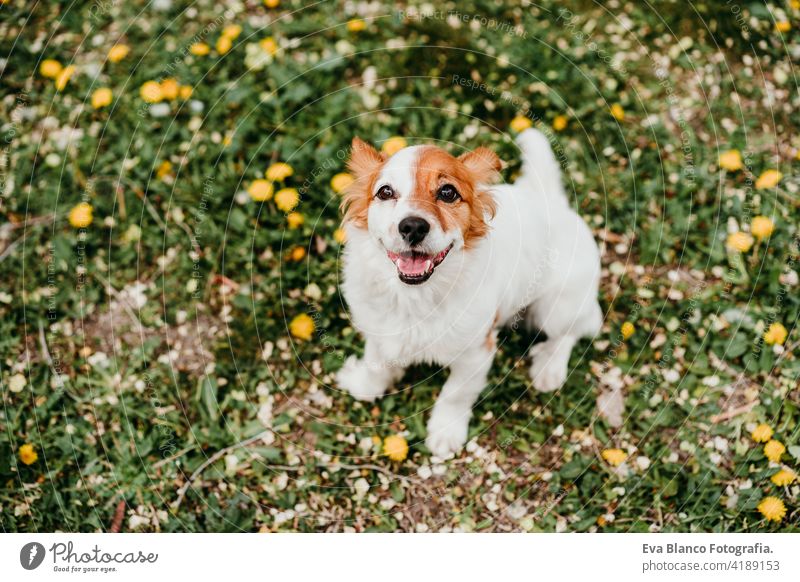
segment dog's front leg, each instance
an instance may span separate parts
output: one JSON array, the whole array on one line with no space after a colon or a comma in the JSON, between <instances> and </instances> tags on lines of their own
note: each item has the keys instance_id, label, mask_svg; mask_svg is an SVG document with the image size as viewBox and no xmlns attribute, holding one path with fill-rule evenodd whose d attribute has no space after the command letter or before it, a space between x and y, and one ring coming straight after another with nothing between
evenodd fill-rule
<instances>
[{"instance_id":1,"label":"dog's front leg","mask_svg":"<svg viewBox=\"0 0 800 582\"><path fill-rule=\"evenodd\" d=\"M495 351L482 346L468 350L450 364L450 374L434 407L427 428L426 445L434 455L444 458L461 450L467 439L469 421L474 403L485 385Z\"/></svg>"},{"instance_id":2,"label":"dog's front leg","mask_svg":"<svg viewBox=\"0 0 800 582\"><path fill-rule=\"evenodd\" d=\"M337 382L339 387L348 392L357 400L368 401L373 401L383 395L388 388L402 376L404 369L400 363L387 359L381 349L377 340L367 339L363 358L349 357L337 374Z\"/></svg>"}]
</instances>

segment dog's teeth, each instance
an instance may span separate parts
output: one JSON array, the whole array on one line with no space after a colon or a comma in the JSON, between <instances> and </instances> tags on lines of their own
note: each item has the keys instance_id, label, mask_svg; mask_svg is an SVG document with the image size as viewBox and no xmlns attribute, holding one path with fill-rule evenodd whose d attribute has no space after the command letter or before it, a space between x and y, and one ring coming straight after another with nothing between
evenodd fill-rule
<instances>
[{"instance_id":1,"label":"dog's teeth","mask_svg":"<svg viewBox=\"0 0 800 582\"><path fill-rule=\"evenodd\" d=\"M432 261L431 260L427 260L425 263L425 267L424 272L426 272L426 273L432 269L433 265Z\"/></svg>"}]
</instances>

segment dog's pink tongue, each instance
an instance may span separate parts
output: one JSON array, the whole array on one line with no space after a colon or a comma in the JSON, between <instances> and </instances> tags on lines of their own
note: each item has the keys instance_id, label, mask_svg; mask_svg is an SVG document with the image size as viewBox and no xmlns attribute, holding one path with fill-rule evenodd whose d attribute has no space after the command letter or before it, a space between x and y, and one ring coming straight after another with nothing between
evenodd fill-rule
<instances>
[{"instance_id":1,"label":"dog's pink tongue","mask_svg":"<svg viewBox=\"0 0 800 582\"><path fill-rule=\"evenodd\" d=\"M421 256L415 256L413 257L399 257L396 262L397 267L403 274L410 275L422 275L427 271L431 263L429 258Z\"/></svg>"}]
</instances>

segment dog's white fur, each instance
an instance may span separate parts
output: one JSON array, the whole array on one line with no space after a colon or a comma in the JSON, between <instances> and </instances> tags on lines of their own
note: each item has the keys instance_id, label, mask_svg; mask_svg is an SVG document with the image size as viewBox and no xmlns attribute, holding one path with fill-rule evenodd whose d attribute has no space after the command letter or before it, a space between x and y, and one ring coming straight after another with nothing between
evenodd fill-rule
<instances>
[{"instance_id":1,"label":"dog's white fur","mask_svg":"<svg viewBox=\"0 0 800 582\"><path fill-rule=\"evenodd\" d=\"M560 169L546 136L534 129L527 129L517 140L523 159L522 173L514 184L489 187L498 207L487 234L473 248L465 249L461 230L444 231L435 219L425 242L434 253L453 243L453 248L428 281L420 285L407 285L398 278L396 267L387 256L387 250L401 251L404 247L397 225L406 215L421 213L408 205L419 148L408 147L387 160L374 187L391 184L399 198L391 204L370 204L367 229L347 225L343 291L351 311L353 324L367 339L363 358L349 357L337 376L338 385L359 400L373 401L401 377L406 366L423 361L451 368L428 424L427 447L439 458L458 452L466 441L472 406L484 388L495 351L495 328L521 320L547 333L547 340L533 346L530 376L536 389L547 392L559 388L567 378L570 353L578 338L595 335L602 325L602 313L597 301L600 267L598 248L588 227L569 205L561 182Z\"/></svg>"}]
</instances>

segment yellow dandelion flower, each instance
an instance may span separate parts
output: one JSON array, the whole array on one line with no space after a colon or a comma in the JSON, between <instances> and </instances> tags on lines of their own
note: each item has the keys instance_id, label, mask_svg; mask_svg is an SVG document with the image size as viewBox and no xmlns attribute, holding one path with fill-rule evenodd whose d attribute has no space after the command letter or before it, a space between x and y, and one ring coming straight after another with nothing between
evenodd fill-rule
<instances>
[{"instance_id":1,"label":"yellow dandelion flower","mask_svg":"<svg viewBox=\"0 0 800 582\"><path fill-rule=\"evenodd\" d=\"M302 313L293 318L289 325L289 330L292 336L298 339L307 341L310 340L315 330L315 325L313 320L308 314Z\"/></svg>"},{"instance_id":2,"label":"yellow dandelion flower","mask_svg":"<svg viewBox=\"0 0 800 582\"><path fill-rule=\"evenodd\" d=\"M776 22L775 27L776 31L783 33L789 32L791 29L791 23L788 21L780 21Z\"/></svg>"},{"instance_id":3,"label":"yellow dandelion flower","mask_svg":"<svg viewBox=\"0 0 800 582\"><path fill-rule=\"evenodd\" d=\"M55 80L55 86L58 91L62 91L64 89L76 70L76 66L70 65L63 68L57 76Z\"/></svg>"},{"instance_id":4,"label":"yellow dandelion flower","mask_svg":"<svg viewBox=\"0 0 800 582\"><path fill-rule=\"evenodd\" d=\"M93 108L98 109L110 105L112 101L113 97L112 92L110 88L99 88L92 93L91 98L91 103Z\"/></svg>"},{"instance_id":5,"label":"yellow dandelion flower","mask_svg":"<svg viewBox=\"0 0 800 582\"><path fill-rule=\"evenodd\" d=\"M768 238L774 231L775 226L773 221L769 217L763 216L757 216L752 220L751 227L751 232L756 238L761 239Z\"/></svg>"},{"instance_id":6,"label":"yellow dandelion flower","mask_svg":"<svg viewBox=\"0 0 800 582\"><path fill-rule=\"evenodd\" d=\"M339 228L334 231L333 237L336 242L340 244L344 244L346 241L346 232L343 228Z\"/></svg>"},{"instance_id":7,"label":"yellow dandelion flower","mask_svg":"<svg viewBox=\"0 0 800 582\"><path fill-rule=\"evenodd\" d=\"M517 115L511 120L510 124L510 128L515 132L520 133L526 129L530 128L533 124L531 119L525 116L521 115Z\"/></svg>"},{"instance_id":8,"label":"yellow dandelion flower","mask_svg":"<svg viewBox=\"0 0 800 582\"><path fill-rule=\"evenodd\" d=\"M775 462L779 462L781 457L786 449L784 445L780 442L773 439L765 444L764 449L764 454L770 461Z\"/></svg>"},{"instance_id":9,"label":"yellow dandelion flower","mask_svg":"<svg viewBox=\"0 0 800 582\"><path fill-rule=\"evenodd\" d=\"M240 35L242 31L242 27L237 24L231 24L224 27L221 35L234 41Z\"/></svg>"},{"instance_id":10,"label":"yellow dandelion flower","mask_svg":"<svg viewBox=\"0 0 800 582\"><path fill-rule=\"evenodd\" d=\"M179 96L180 88L178 81L174 78L168 78L161 81L160 86L162 98L170 101L175 100Z\"/></svg>"},{"instance_id":11,"label":"yellow dandelion flower","mask_svg":"<svg viewBox=\"0 0 800 582\"><path fill-rule=\"evenodd\" d=\"M19 447L18 455L21 462L26 465L30 465L38 460L38 455L33 445L29 443L27 443Z\"/></svg>"},{"instance_id":12,"label":"yellow dandelion flower","mask_svg":"<svg viewBox=\"0 0 800 582\"><path fill-rule=\"evenodd\" d=\"M293 188L283 188L275 193L275 202L277 207L284 212L290 212L296 207L299 202L299 193L297 189Z\"/></svg>"},{"instance_id":13,"label":"yellow dandelion flower","mask_svg":"<svg viewBox=\"0 0 800 582\"><path fill-rule=\"evenodd\" d=\"M773 521L780 522L786 514L786 508L783 501L773 496L769 496L762 499L762 500L757 507L759 512L769 521Z\"/></svg>"},{"instance_id":14,"label":"yellow dandelion flower","mask_svg":"<svg viewBox=\"0 0 800 582\"><path fill-rule=\"evenodd\" d=\"M773 434L773 429L769 425L762 423L757 426L751 433L751 438L756 442L763 443L768 441L772 438Z\"/></svg>"},{"instance_id":15,"label":"yellow dandelion flower","mask_svg":"<svg viewBox=\"0 0 800 582\"><path fill-rule=\"evenodd\" d=\"M108 60L113 63L117 63L124 59L130 52L130 47L125 44L117 44L112 47L109 51L107 56Z\"/></svg>"},{"instance_id":16,"label":"yellow dandelion flower","mask_svg":"<svg viewBox=\"0 0 800 582\"><path fill-rule=\"evenodd\" d=\"M332 189L337 193L342 193L354 182L354 178L351 174L344 172L338 173L332 177L330 184Z\"/></svg>"},{"instance_id":17,"label":"yellow dandelion flower","mask_svg":"<svg viewBox=\"0 0 800 582\"><path fill-rule=\"evenodd\" d=\"M783 468L774 474L771 478L772 483L780 487L791 485L795 481L797 477L796 473L790 469Z\"/></svg>"},{"instance_id":18,"label":"yellow dandelion flower","mask_svg":"<svg viewBox=\"0 0 800 582\"><path fill-rule=\"evenodd\" d=\"M611 106L610 110L611 114L616 120L620 122L624 121L625 117L625 112L620 104L615 103Z\"/></svg>"},{"instance_id":19,"label":"yellow dandelion flower","mask_svg":"<svg viewBox=\"0 0 800 582\"><path fill-rule=\"evenodd\" d=\"M623 339L628 340L635 332L635 325L631 322L627 321L622 324L620 329Z\"/></svg>"},{"instance_id":20,"label":"yellow dandelion flower","mask_svg":"<svg viewBox=\"0 0 800 582\"><path fill-rule=\"evenodd\" d=\"M296 246L288 253L287 260L295 262L299 262L303 260L306 255L306 251L304 247L300 246Z\"/></svg>"},{"instance_id":21,"label":"yellow dandelion flower","mask_svg":"<svg viewBox=\"0 0 800 582\"><path fill-rule=\"evenodd\" d=\"M393 155L407 146L407 142L403 137L399 136L395 136L388 139L383 143L382 148L383 152L390 156Z\"/></svg>"},{"instance_id":22,"label":"yellow dandelion flower","mask_svg":"<svg viewBox=\"0 0 800 582\"><path fill-rule=\"evenodd\" d=\"M274 189L272 183L264 179L257 179L252 182L247 190L249 195L254 201L261 202L268 200L272 198Z\"/></svg>"},{"instance_id":23,"label":"yellow dandelion flower","mask_svg":"<svg viewBox=\"0 0 800 582\"><path fill-rule=\"evenodd\" d=\"M225 36L220 36L216 43L215 47L217 51L220 55L223 55L230 51L232 44L232 40Z\"/></svg>"},{"instance_id":24,"label":"yellow dandelion flower","mask_svg":"<svg viewBox=\"0 0 800 582\"><path fill-rule=\"evenodd\" d=\"M193 92L193 88L190 86L185 85L181 85L180 88L179 94L181 99L186 100L188 99L192 96Z\"/></svg>"},{"instance_id":25,"label":"yellow dandelion flower","mask_svg":"<svg viewBox=\"0 0 800 582\"><path fill-rule=\"evenodd\" d=\"M757 180L755 185L756 189L770 189L776 187L782 179L783 174L777 170L773 169L769 169L762 173Z\"/></svg>"},{"instance_id":26,"label":"yellow dandelion flower","mask_svg":"<svg viewBox=\"0 0 800 582\"><path fill-rule=\"evenodd\" d=\"M157 179L162 179L171 173L172 169L172 164L168 160L164 160L159 166L156 172Z\"/></svg>"},{"instance_id":27,"label":"yellow dandelion flower","mask_svg":"<svg viewBox=\"0 0 800 582\"><path fill-rule=\"evenodd\" d=\"M731 250L739 252L747 252L752 246L754 241L751 235L742 231L739 231L729 234L729 235L726 241L726 247Z\"/></svg>"},{"instance_id":28,"label":"yellow dandelion flower","mask_svg":"<svg viewBox=\"0 0 800 582\"><path fill-rule=\"evenodd\" d=\"M568 118L564 115L557 115L553 121L552 126L555 131L563 131L567 127L568 123Z\"/></svg>"},{"instance_id":29,"label":"yellow dandelion flower","mask_svg":"<svg viewBox=\"0 0 800 582\"><path fill-rule=\"evenodd\" d=\"M744 166L741 154L739 150L733 149L720 154L719 159L719 166L728 171L736 171L742 169Z\"/></svg>"},{"instance_id":30,"label":"yellow dandelion flower","mask_svg":"<svg viewBox=\"0 0 800 582\"><path fill-rule=\"evenodd\" d=\"M602 458L611 465L616 467L623 463L627 458L627 454L620 449L604 449L601 453Z\"/></svg>"},{"instance_id":31,"label":"yellow dandelion flower","mask_svg":"<svg viewBox=\"0 0 800 582\"><path fill-rule=\"evenodd\" d=\"M366 22L362 19L352 19L347 22L347 30L351 32L359 32L363 31L366 27Z\"/></svg>"},{"instance_id":32,"label":"yellow dandelion flower","mask_svg":"<svg viewBox=\"0 0 800 582\"><path fill-rule=\"evenodd\" d=\"M304 224L304 218L302 214L298 212L290 212L287 216L287 221L289 229L294 229L298 228Z\"/></svg>"},{"instance_id":33,"label":"yellow dandelion flower","mask_svg":"<svg viewBox=\"0 0 800 582\"><path fill-rule=\"evenodd\" d=\"M393 461L400 462L406 459L409 448L406 439L400 435L392 435L387 437L383 441L383 453Z\"/></svg>"},{"instance_id":34,"label":"yellow dandelion flower","mask_svg":"<svg viewBox=\"0 0 800 582\"><path fill-rule=\"evenodd\" d=\"M280 0L264 0L264 5L268 8L277 8L280 4Z\"/></svg>"},{"instance_id":35,"label":"yellow dandelion flower","mask_svg":"<svg viewBox=\"0 0 800 582\"><path fill-rule=\"evenodd\" d=\"M272 164L266 171L265 174L267 179L274 182L280 182L293 175L294 171L290 165L282 162Z\"/></svg>"},{"instance_id":36,"label":"yellow dandelion flower","mask_svg":"<svg viewBox=\"0 0 800 582\"><path fill-rule=\"evenodd\" d=\"M59 75L63 68L61 64L57 61L53 59L46 59L41 62L39 69L40 74L44 77L54 79Z\"/></svg>"},{"instance_id":37,"label":"yellow dandelion flower","mask_svg":"<svg viewBox=\"0 0 800 582\"><path fill-rule=\"evenodd\" d=\"M163 98L161 86L157 81L147 81L140 87L140 95L143 100L148 103L156 103L162 101Z\"/></svg>"},{"instance_id":38,"label":"yellow dandelion flower","mask_svg":"<svg viewBox=\"0 0 800 582\"><path fill-rule=\"evenodd\" d=\"M93 222L93 208L89 203L81 202L71 209L68 216L68 221L73 228L79 229L88 227Z\"/></svg>"},{"instance_id":39,"label":"yellow dandelion flower","mask_svg":"<svg viewBox=\"0 0 800 582\"><path fill-rule=\"evenodd\" d=\"M189 51L192 55L199 56L205 56L209 54L210 48L208 44L202 42L198 42L191 45Z\"/></svg>"},{"instance_id":40,"label":"yellow dandelion flower","mask_svg":"<svg viewBox=\"0 0 800 582\"><path fill-rule=\"evenodd\" d=\"M769 345L783 345L786 340L788 333L787 329L779 322L773 322L763 336L764 341Z\"/></svg>"},{"instance_id":41,"label":"yellow dandelion flower","mask_svg":"<svg viewBox=\"0 0 800 582\"><path fill-rule=\"evenodd\" d=\"M271 37L267 37L259 41L259 45L264 51L273 56L278 52L278 43Z\"/></svg>"}]
</instances>

